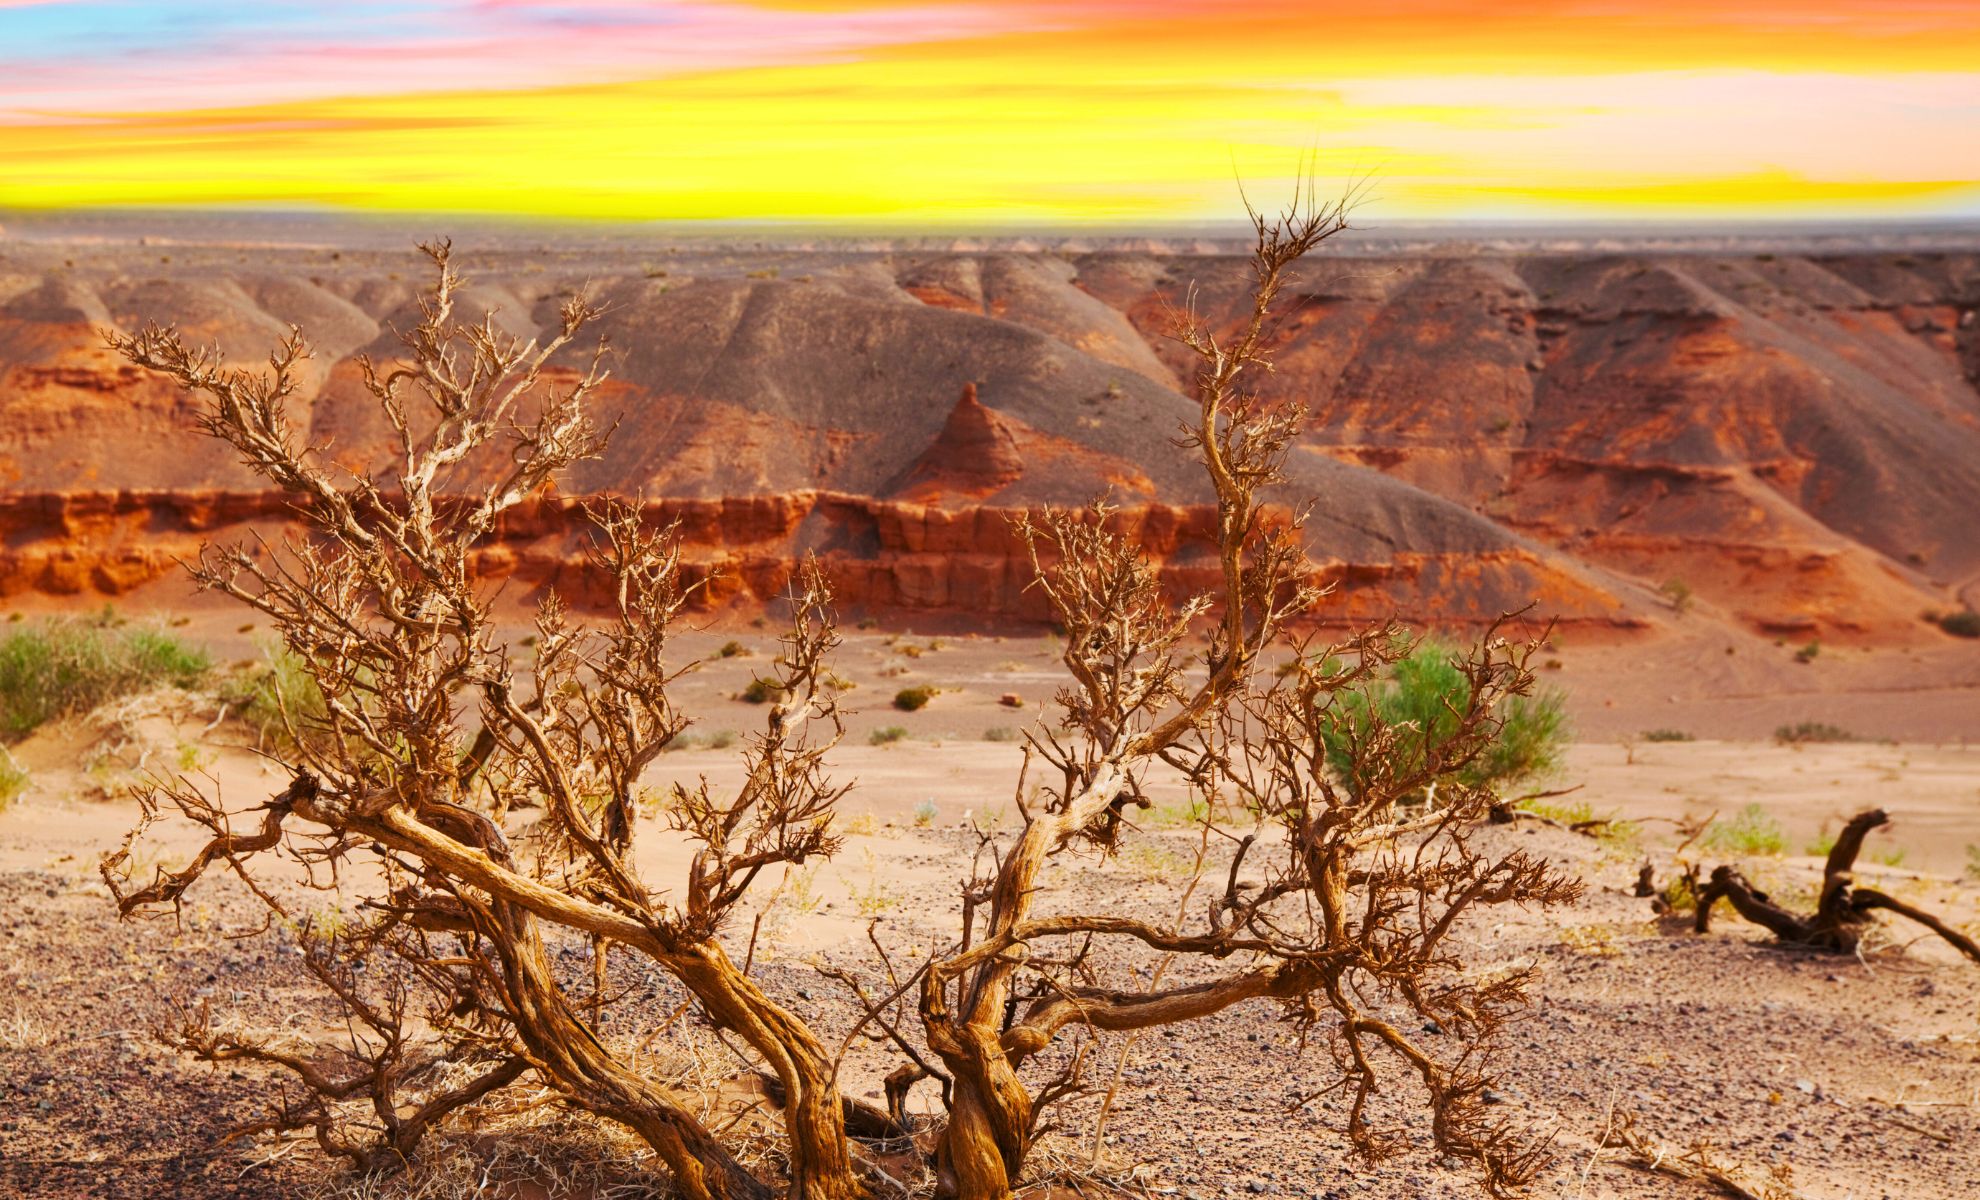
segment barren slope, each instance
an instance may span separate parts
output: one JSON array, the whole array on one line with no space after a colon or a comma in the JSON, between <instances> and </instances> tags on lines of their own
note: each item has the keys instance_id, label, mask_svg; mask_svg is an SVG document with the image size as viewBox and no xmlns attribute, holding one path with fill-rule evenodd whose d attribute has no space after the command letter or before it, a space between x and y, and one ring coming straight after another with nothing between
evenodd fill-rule
<instances>
[{"instance_id":1,"label":"barren slope","mask_svg":"<svg viewBox=\"0 0 1980 1200\"><path fill-rule=\"evenodd\" d=\"M1547 615L1623 628L1669 621L1650 589L1681 577L1705 600L1701 615L1754 632L1910 640L1940 636L1916 619L1980 577L1980 410L1979 259L1969 255L1468 257L1316 260L1264 387L1309 404L1312 426L1282 499L1314 503L1310 544L1350 593L1339 615L1397 611L1424 620L1479 620L1538 596ZM1013 509L1110 496L1182 583L1205 568L1206 489L1170 440L1190 406L1179 390L1191 367L1162 330L1192 280L1212 319L1234 319L1248 277L1241 257L1149 252L689 252L648 263L511 251L468 257L478 279L462 303L525 335L547 326L562 295L584 285L605 302L613 379L600 406L621 424L609 452L570 481L573 491L635 494L685 519L698 561L731 568L726 597L767 598L802 550L825 553L852 604L1037 616L1005 521ZM97 331L165 318L245 359L297 321L320 348L293 415L325 452L352 467L384 463L389 446L359 387L355 355L391 356L419 279L411 258L368 251L177 249L167 264L118 247L60 260L46 247L5 244L0 273L0 590L121 592L154 578L202 536L283 515L219 447L183 433L187 408L171 391L112 361ZM572 504L553 496L515 520L485 556L489 571L574 587L578 539Z\"/></svg>"}]
</instances>

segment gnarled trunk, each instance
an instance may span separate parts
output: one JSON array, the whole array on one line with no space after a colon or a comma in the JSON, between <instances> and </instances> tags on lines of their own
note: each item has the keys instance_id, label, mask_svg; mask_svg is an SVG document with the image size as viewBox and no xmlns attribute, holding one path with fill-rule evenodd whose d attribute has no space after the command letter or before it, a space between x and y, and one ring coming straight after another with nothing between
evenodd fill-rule
<instances>
[{"instance_id":1,"label":"gnarled trunk","mask_svg":"<svg viewBox=\"0 0 1980 1200\"><path fill-rule=\"evenodd\" d=\"M1032 1103L1013 1066L997 1044L996 1030L971 1025L961 1031L962 1040L976 1044L975 1051L942 1055L954 1072L948 1121L936 1151L937 1195L940 1200L1005 1200L1029 1150Z\"/></svg>"},{"instance_id":2,"label":"gnarled trunk","mask_svg":"<svg viewBox=\"0 0 1980 1200\"><path fill-rule=\"evenodd\" d=\"M833 1062L824 1047L803 1023L781 1008L729 959L718 943L710 940L668 960L669 965L720 1024L735 1031L763 1056L782 1084L792 1200L860 1200L867 1194L855 1170L846 1133L843 1101L833 1081Z\"/></svg>"},{"instance_id":3,"label":"gnarled trunk","mask_svg":"<svg viewBox=\"0 0 1980 1200\"><path fill-rule=\"evenodd\" d=\"M688 1200L772 1200L772 1189L745 1169L671 1092L618 1061L571 1010L556 981L534 919L518 906L497 902L495 918L503 927L501 938L492 939L504 965L511 1012L518 1031L534 1057L573 1104L630 1127L652 1147L673 1174L677 1187Z\"/></svg>"}]
</instances>

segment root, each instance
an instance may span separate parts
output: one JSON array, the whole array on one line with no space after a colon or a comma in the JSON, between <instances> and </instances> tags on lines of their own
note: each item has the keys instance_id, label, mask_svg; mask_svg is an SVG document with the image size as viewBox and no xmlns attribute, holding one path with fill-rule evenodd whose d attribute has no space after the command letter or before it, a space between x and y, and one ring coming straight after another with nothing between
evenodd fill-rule
<instances>
[{"instance_id":1,"label":"root","mask_svg":"<svg viewBox=\"0 0 1980 1200\"><path fill-rule=\"evenodd\" d=\"M1817 911L1805 917L1775 903L1731 865L1719 865L1711 874L1709 883L1699 892L1694 927L1700 934L1708 931L1712 911L1722 898L1744 919L1767 928L1781 943L1841 954L1856 954L1877 909L1888 910L1924 926L1972 961L1980 962L1980 944L1935 915L1876 890L1854 887L1853 866L1868 833L1889 823L1888 815L1880 808L1859 813L1845 825L1826 861Z\"/></svg>"}]
</instances>

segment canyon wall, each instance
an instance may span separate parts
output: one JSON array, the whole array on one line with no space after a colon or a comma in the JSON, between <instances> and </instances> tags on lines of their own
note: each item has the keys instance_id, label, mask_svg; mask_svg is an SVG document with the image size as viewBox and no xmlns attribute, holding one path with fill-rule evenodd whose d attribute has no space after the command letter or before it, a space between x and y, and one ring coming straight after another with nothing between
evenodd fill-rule
<instances>
[{"instance_id":1,"label":"canyon wall","mask_svg":"<svg viewBox=\"0 0 1980 1200\"><path fill-rule=\"evenodd\" d=\"M1968 601L1980 572L1980 255L1867 253L1824 255L1433 254L1312 260L1275 336L1277 369L1259 383L1269 396L1307 406L1307 428L1278 501L1306 507L1316 577L1340 584L1322 616L1470 623L1534 602L1540 615L1623 630L1714 619L1760 633L1891 640L1939 636L1919 613ZM1242 257L1209 253L696 252L642 265L500 249L462 255L475 278L461 305L532 335L580 285L603 301L613 378L600 395L600 415L620 423L608 452L508 521L480 552L481 569L522 598L547 585L582 596L584 522L572 495L642 495L656 516L679 520L696 569L717 573L710 603L746 607L774 598L799 555L818 553L852 608L1042 619L1009 518L1036 503L1079 504L1104 494L1181 590L1209 582L1209 493L1173 437L1192 407L1183 393L1194 365L1163 333L1189 287L1213 324L1237 321L1248 276ZM414 257L293 247L249 256L218 246L178 249L158 263L125 246L0 245L0 594L111 596L170 586L175 561L205 541L281 533L289 514L217 444L190 433L191 400L113 358L101 331L165 320L249 363L293 322L316 343L290 417L327 459L364 469L386 461L387 430L358 387L356 356L391 357L422 277ZM1698 601L1681 617L1657 591L1676 580Z\"/></svg>"}]
</instances>

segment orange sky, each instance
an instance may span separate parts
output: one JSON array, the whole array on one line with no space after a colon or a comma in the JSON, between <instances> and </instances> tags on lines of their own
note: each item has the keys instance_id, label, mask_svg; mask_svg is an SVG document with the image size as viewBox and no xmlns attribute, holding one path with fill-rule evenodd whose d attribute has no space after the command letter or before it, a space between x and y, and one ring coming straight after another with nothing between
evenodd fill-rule
<instances>
[{"instance_id":1,"label":"orange sky","mask_svg":"<svg viewBox=\"0 0 1980 1200\"><path fill-rule=\"evenodd\" d=\"M0 207L290 205L592 217L962 225L1187 220L1230 215L1234 173L1267 190L1314 154L1323 179L1373 176L1372 212L1389 218L1819 218L1980 215L1980 4L1931 2L1515 0L1475 5L1435 0L1369 5L1249 0L1215 3L754 0L531 2L520 0L372 0L292 5L222 0L0 0Z\"/></svg>"}]
</instances>

